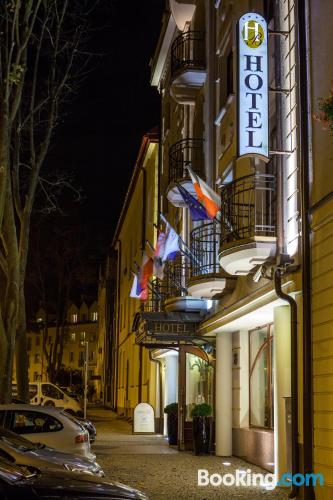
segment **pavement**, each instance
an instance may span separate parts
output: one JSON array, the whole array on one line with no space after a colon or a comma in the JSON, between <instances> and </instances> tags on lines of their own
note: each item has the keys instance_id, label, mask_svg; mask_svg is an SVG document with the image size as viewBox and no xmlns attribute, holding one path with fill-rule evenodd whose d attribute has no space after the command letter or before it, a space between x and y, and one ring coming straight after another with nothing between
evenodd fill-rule
<instances>
[{"instance_id":1,"label":"pavement","mask_svg":"<svg viewBox=\"0 0 333 500\"><path fill-rule=\"evenodd\" d=\"M126 421L121 419L112 411L101 408L89 408L88 417L94 422L97 429L97 438L93 446L93 450L96 454L98 463L102 466L106 474L106 478L121 482L145 492L151 500L193 499L204 500L213 498L227 500L242 499L261 500L287 500L289 491L279 488L268 490L262 486L227 486L223 484L203 486L198 486L198 469L207 470L209 475L214 474L222 475L229 474L235 474L239 471L267 474L266 471L234 457L225 459L214 455L196 456L191 452L180 452L174 447L170 447L164 437L159 435L132 435L132 426ZM215 480L219 483L219 478L215 475Z\"/></svg>"}]
</instances>

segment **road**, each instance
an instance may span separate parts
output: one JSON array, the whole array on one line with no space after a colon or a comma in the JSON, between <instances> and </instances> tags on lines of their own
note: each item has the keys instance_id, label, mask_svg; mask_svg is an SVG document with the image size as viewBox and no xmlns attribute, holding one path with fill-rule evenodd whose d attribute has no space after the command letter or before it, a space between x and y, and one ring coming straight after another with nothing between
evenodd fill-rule
<instances>
[{"instance_id":1,"label":"road","mask_svg":"<svg viewBox=\"0 0 333 500\"><path fill-rule=\"evenodd\" d=\"M131 425L127 422L118 418L115 413L108 410L97 408L91 408L88 415L95 423L97 430L97 439L92 449L96 454L98 463L103 467L107 478L121 482L144 491L152 500L179 499L197 499L204 500L213 498L227 500L239 499L264 500L285 500L289 497L285 492L278 489L270 492L261 486L197 486L198 469L206 469L211 474L233 474L237 470L251 470L256 473L266 473L260 469L236 458L224 460L220 457L212 456L195 456L190 452L179 452L173 447L169 447L165 438L157 435L148 436L132 435L131 430Z\"/></svg>"}]
</instances>

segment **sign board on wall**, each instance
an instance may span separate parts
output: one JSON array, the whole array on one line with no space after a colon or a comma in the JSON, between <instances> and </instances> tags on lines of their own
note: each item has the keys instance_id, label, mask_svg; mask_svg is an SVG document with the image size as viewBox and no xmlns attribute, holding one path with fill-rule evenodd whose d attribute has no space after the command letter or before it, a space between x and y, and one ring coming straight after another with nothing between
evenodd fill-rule
<instances>
[{"instance_id":1,"label":"sign board on wall","mask_svg":"<svg viewBox=\"0 0 333 500\"><path fill-rule=\"evenodd\" d=\"M268 38L267 23L263 17L255 13L247 13L240 18L238 24L238 90L237 94L238 110L238 157L257 157L265 161L269 161L269 131L268 92Z\"/></svg>"},{"instance_id":2,"label":"sign board on wall","mask_svg":"<svg viewBox=\"0 0 333 500\"><path fill-rule=\"evenodd\" d=\"M155 424L154 411L153 407L149 404L145 403L141 403L136 406L134 410L133 427L133 433L137 433L150 434L155 432Z\"/></svg>"}]
</instances>

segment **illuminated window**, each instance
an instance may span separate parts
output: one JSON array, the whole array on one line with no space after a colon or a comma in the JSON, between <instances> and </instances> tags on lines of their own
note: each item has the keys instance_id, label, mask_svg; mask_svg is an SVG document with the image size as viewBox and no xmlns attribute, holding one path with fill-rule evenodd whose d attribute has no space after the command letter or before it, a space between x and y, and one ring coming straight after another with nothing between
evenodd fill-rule
<instances>
[{"instance_id":1,"label":"illuminated window","mask_svg":"<svg viewBox=\"0 0 333 500\"><path fill-rule=\"evenodd\" d=\"M91 320L93 321L97 321L98 319L98 314L97 312L93 312L91 316Z\"/></svg>"},{"instance_id":2,"label":"illuminated window","mask_svg":"<svg viewBox=\"0 0 333 500\"><path fill-rule=\"evenodd\" d=\"M250 425L256 427L273 428L273 329L272 325L268 325L249 332L250 338Z\"/></svg>"},{"instance_id":3,"label":"illuminated window","mask_svg":"<svg viewBox=\"0 0 333 500\"><path fill-rule=\"evenodd\" d=\"M72 314L72 323L77 323L78 319L78 315L76 314Z\"/></svg>"},{"instance_id":4,"label":"illuminated window","mask_svg":"<svg viewBox=\"0 0 333 500\"><path fill-rule=\"evenodd\" d=\"M75 343L76 334L75 332L71 332L69 337L70 343Z\"/></svg>"},{"instance_id":5,"label":"illuminated window","mask_svg":"<svg viewBox=\"0 0 333 500\"><path fill-rule=\"evenodd\" d=\"M85 345L86 336L86 332L80 332L80 345L81 347Z\"/></svg>"}]
</instances>

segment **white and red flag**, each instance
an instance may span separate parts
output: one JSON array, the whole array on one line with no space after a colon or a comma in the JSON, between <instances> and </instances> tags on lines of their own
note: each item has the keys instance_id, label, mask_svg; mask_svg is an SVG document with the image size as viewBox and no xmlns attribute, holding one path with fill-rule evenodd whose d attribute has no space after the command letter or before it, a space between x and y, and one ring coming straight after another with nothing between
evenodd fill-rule
<instances>
[{"instance_id":1,"label":"white and red flag","mask_svg":"<svg viewBox=\"0 0 333 500\"><path fill-rule=\"evenodd\" d=\"M198 199L204 207L207 213L207 217L210 219L214 219L220 213L221 209L221 202L219 194L215 192L212 188L195 173L192 171L191 167L187 166L188 171L190 175L193 185L197 195Z\"/></svg>"}]
</instances>

